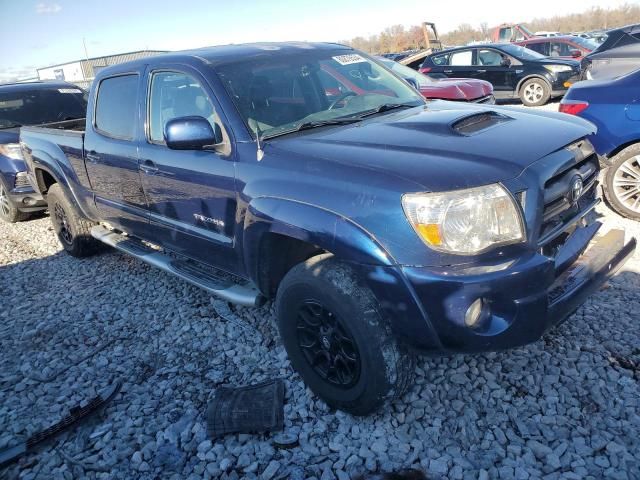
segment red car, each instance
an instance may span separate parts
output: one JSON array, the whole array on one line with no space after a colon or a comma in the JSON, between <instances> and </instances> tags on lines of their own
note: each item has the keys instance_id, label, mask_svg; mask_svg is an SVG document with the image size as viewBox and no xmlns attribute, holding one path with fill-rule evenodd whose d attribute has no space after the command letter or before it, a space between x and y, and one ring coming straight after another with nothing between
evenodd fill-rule
<instances>
[{"instance_id":1,"label":"red car","mask_svg":"<svg viewBox=\"0 0 640 480\"><path fill-rule=\"evenodd\" d=\"M454 78L433 79L406 66L391 60L381 57L377 57L377 60L416 87L426 99L438 99L454 101L459 101L494 104L495 100L493 93L493 85L486 81L478 79Z\"/></svg>"},{"instance_id":2,"label":"red car","mask_svg":"<svg viewBox=\"0 0 640 480\"><path fill-rule=\"evenodd\" d=\"M515 43L535 51L545 56L579 60L598 47L597 43L593 40L580 37L566 35L568 36L544 37L536 37L517 42Z\"/></svg>"}]
</instances>

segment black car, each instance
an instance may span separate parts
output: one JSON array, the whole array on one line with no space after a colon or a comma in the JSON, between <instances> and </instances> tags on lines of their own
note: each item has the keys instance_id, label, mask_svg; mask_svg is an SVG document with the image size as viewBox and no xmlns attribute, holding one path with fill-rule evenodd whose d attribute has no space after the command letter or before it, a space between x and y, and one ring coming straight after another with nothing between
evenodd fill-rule
<instances>
[{"instance_id":1,"label":"black car","mask_svg":"<svg viewBox=\"0 0 640 480\"><path fill-rule=\"evenodd\" d=\"M582 59L582 74L584 79L610 79L624 75L640 68L640 24L637 24L609 31L606 40L595 50Z\"/></svg>"},{"instance_id":2,"label":"black car","mask_svg":"<svg viewBox=\"0 0 640 480\"><path fill-rule=\"evenodd\" d=\"M580 78L580 64L572 60L545 57L538 53L526 48L511 44L486 44L456 48L436 53L426 57L419 71L435 78L474 78L488 81L493 84L495 99L508 99L519 98L526 106L538 106L546 104L550 98L564 95L569 87Z\"/></svg>"}]
</instances>

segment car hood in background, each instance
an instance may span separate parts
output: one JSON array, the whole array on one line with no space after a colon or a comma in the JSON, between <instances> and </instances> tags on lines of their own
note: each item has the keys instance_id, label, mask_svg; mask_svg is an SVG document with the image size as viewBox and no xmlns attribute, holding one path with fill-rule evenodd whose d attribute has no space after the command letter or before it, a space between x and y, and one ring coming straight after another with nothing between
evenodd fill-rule
<instances>
[{"instance_id":1,"label":"car hood in background","mask_svg":"<svg viewBox=\"0 0 640 480\"><path fill-rule=\"evenodd\" d=\"M486 107L475 104L436 101L427 106L375 117L353 125L312 130L268 141L275 149L296 157L296 164L313 158L376 171L391 176L403 178L408 182L421 185L425 191L442 191L483 185L515 178L525 169L543 157L583 137L595 132L595 126L580 118L552 112L528 112L506 107Z\"/></svg>"},{"instance_id":2,"label":"car hood in background","mask_svg":"<svg viewBox=\"0 0 640 480\"><path fill-rule=\"evenodd\" d=\"M462 79L452 78L450 79L438 79L429 84L420 86L419 91L425 98L432 99L439 99L461 101L472 101L489 95L493 93L493 86L488 82L482 80L472 79Z\"/></svg>"},{"instance_id":3,"label":"car hood in background","mask_svg":"<svg viewBox=\"0 0 640 480\"><path fill-rule=\"evenodd\" d=\"M19 139L19 127L15 127L17 128L0 129L0 144L18 143Z\"/></svg>"}]
</instances>

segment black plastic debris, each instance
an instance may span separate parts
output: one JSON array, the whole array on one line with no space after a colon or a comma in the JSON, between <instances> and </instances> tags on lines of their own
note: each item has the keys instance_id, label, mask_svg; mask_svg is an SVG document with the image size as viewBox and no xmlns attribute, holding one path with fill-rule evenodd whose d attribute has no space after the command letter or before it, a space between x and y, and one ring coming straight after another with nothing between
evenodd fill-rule
<instances>
[{"instance_id":1,"label":"black plastic debris","mask_svg":"<svg viewBox=\"0 0 640 480\"><path fill-rule=\"evenodd\" d=\"M24 442L6 448L0 451L0 468L16 460L26 453L38 444L55 436L72 426L72 425L94 413L112 400L121 388L121 382L118 381L113 384L104 390L97 396L85 403L74 407L70 409L70 413L54 425L31 436Z\"/></svg>"},{"instance_id":2,"label":"black plastic debris","mask_svg":"<svg viewBox=\"0 0 640 480\"><path fill-rule=\"evenodd\" d=\"M299 444L298 437L295 435L287 433L280 433L282 434L275 435L272 440L274 445L278 448L283 449L291 449L297 447Z\"/></svg>"},{"instance_id":3,"label":"black plastic debris","mask_svg":"<svg viewBox=\"0 0 640 480\"><path fill-rule=\"evenodd\" d=\"M274 379L259 384L240 387L234 387L222 386L217 389L213 400L209 404L206 417L208 434L212 438L217 438L232 433L260 433L264 432L282 430L284 425L284 382L280 379Z\"/></svg>"}]
</instances>

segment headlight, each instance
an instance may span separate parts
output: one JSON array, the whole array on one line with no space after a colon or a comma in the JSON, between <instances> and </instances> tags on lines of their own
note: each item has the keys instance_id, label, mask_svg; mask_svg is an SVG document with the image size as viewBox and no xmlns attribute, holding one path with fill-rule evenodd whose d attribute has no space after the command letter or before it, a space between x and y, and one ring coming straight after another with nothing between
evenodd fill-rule
<instances>
[{"instance_id":1,"label":"headlight","mask_svg":"<svg viewBox=\"0 0 640 480\"><path fill-rule=\"evenodd\" d=\"M522 219L513 197L499 183L486 186L442 193L425 193L405 194L402 200L403 208L409 221L422 240L432 249L455 254L476 254L496 246L520 242L526 238Z\"/></svg>"},{"instance_id":2,"label":"headlight","mask_svg":"<svg viewBox=\"0 0 640 480\"><path fill-rule=\"evenodd\" d=\"M10 158L18 160L22 160L23 158L21 153L20 144L5 144L0 146L0 154Z\"/></svg>"},{"instance_id":3,"label":"headlight","mask_svg":"<svg viewBox=\"0 0 640 480\"><path fill-rule=\"evenodd\" d=\"M546 69L552 73L557 73L570 71L573 69L569 66L565 65L544 65L545 70Z\"/></svg>"}]
</instances>

